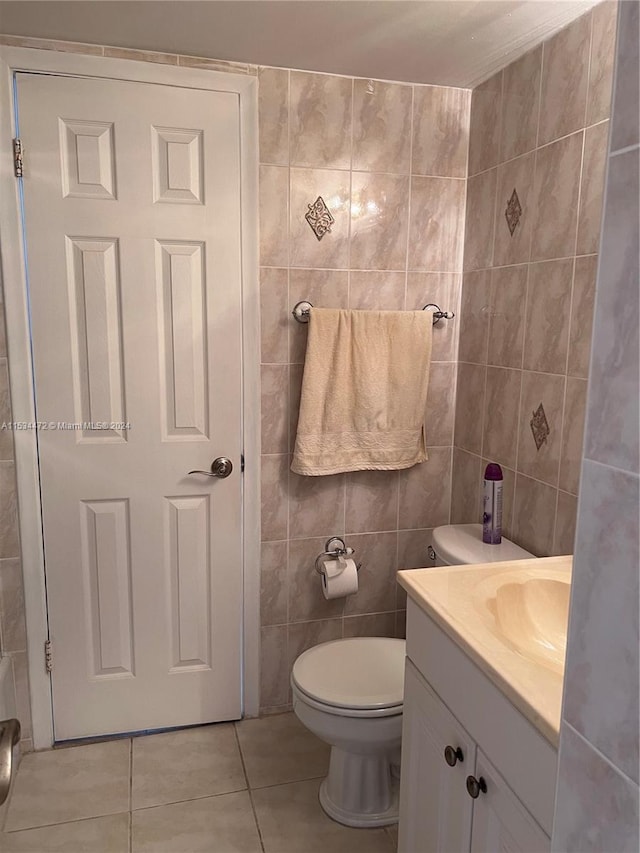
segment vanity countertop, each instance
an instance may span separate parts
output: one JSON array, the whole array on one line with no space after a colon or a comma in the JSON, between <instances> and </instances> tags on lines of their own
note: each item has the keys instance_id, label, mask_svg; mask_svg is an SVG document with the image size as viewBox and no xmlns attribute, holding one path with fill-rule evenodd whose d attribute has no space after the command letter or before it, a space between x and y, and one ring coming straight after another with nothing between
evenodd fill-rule
<instances>
[{"instance_id":1,"label":"vanity countertop","mask_svg":"<svg viewBox=\"0 0 640 853\"><path fill-rule=\"evenodd\" d=\"M562 556L495 563L407 570L399 572L398 579L412 601L430 617L476 664L556 749L559 737L572 556Z\"/></svg>"}]
</instances>

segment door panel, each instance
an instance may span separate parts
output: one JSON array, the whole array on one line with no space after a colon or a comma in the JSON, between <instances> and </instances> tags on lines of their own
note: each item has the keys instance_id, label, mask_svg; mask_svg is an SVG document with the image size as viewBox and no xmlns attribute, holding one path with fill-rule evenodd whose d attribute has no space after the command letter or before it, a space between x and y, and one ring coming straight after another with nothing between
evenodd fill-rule
<instances>
[{"instance_id":1,"label":"door panel","mask_svg":"<svg viewBox=\"0 0 640 853\"><path fill-rule=\"evenodd\" d=\"M123 374L124 361L121 318L121 289L118 241L114 239L101 241L66 237L71 357L75 415L81 423L100 422L126 423ZM81 439L97 442L126 440L125 430L121 429L102 429L97 433L84 427L81 434Z\"/></svg>"},{"instance_id":2,"label":"door panel","mask_svg":"<svg viewBox=\"0 0 640 853\"><path fill-rule=\"evenodd\" d=\"M20 134L28 154L23 187L37 411L38 421L71 424L75 427L38 430L50 634L54 660L52 676L55 736L60 739L239 718L241 711L242 514L241 321L239 106L237 95L140 83L19 73L17 79ZM187 473L208 467L221 454L235 462L232 475L222 480Z\"/></svg>"},{"instance_id":3,"label":"door panel","mask_svg":"<svg viewBox=\"0 0 640 853\"><path fill-rule=\"evenodd\" d=\"M160 316L161 383L163 434L164 440L194 438L198 440L209 437L209 381L206 354L206 282L203 265L203 244L184 243L180 244L157 241L156 246Z\"/></svg>"}]
</instances>

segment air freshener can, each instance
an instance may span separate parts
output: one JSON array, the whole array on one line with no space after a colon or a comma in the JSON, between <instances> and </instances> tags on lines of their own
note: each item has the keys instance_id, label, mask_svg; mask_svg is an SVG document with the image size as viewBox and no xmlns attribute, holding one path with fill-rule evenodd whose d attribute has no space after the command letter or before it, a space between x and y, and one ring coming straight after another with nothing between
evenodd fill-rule
<instances>
[{"instance_id":1,"label":"air freshener can","mask_svg":"<svg viewBox=\"0 0 640 853\"><path fill-rule=\"evenodd\" d=\"M503 485L503 475L500 466L496 463L489 463L486 468L484 476L483 511L483 542L487 544L500 544L502 536Z\"/></svg>"}]
</instances>

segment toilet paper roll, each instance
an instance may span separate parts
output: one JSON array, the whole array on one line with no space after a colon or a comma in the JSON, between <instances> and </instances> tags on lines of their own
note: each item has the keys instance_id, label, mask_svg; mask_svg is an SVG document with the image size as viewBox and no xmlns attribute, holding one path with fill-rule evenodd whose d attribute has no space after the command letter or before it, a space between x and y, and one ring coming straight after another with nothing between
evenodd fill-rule
<instances>
[{"instance_id":1,"label":"toilet paper roll","mask_svg":"<svg viewBox=\"0 0 640 853\"><path fill-rule=\"evenodd\" d=\"M358 582L357 569L353 559L328 559L322 561L322 586L324 597L328 600L343 597L354 594L358 591Z\"/></svg>"}]
</instances>

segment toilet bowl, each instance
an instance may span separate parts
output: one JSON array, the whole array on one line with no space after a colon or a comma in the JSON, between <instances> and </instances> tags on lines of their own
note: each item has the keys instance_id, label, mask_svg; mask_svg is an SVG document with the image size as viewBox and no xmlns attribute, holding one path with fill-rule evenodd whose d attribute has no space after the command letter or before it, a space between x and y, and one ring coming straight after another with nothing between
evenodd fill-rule
<instances>
[{"instance_id":1,"label":"toilet bowl","mask_svg":"<svg viewBox=\"0 0 640 853\"><path fill-rule=\"evenodd\" d=\"M303 724L319 738L331 746L329 775L321 784L319 797L322 808L334 820L352 827L373 827L398 823L398 800L397 783L392 774L392 766L399 764L402 726L405 641L387 638L364 637L331 641L314 647L301 654L294 663L291 678L294 712Z\"/></svg>"}]
</instances>

